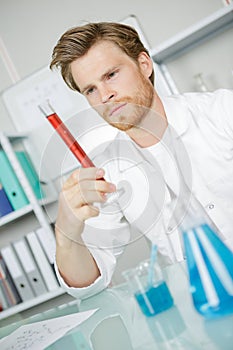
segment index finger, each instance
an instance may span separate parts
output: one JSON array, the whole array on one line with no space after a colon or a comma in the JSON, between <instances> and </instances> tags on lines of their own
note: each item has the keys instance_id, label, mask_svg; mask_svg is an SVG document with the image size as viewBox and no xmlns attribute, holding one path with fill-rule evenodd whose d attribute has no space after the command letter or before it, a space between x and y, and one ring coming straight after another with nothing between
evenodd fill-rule
<instances>
[{"instance_id":1,"label":"index finger","mask_svg":"<svg viewBox=\"0 0 233 350\"><path fill-rule=\"evenodd\" d=\"M100 168L95 167L91 167L89 168L80 168L76 170L73 172L72 173L65 182L63 188L64 189L68 189L73 186L78 184L80 181L87 180L94 180L103 178L104 174L104 170Z\"/></svg>"}]
</instances>

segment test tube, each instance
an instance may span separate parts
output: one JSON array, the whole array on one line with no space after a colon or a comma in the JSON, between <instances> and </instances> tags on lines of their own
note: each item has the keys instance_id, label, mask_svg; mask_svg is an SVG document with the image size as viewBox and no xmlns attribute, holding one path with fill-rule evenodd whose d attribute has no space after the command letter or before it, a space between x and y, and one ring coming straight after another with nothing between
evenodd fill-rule
<instances>
[{"instance_id":1,"label":"test tube","mask_svg":"<svg viewBox=\"0 0 233 350\"><path fill-rule=\"evenodd\" d=\"M38 106L41 111L63 140L76 158L84 168L95 167L94 163L93 163L68 129L54 110L48 100L38 105ZM113 203L119 197L119 193L122 193L122 190L107 195L107 204ZM105 180L103 177L97 180Z\"/></svg>"},{"instance_id":2,"label":"test tube","mask_svg":"<svg viewBox=\"0 0 233 350\"><path fill-rule=\"evenodd\" d=\"M61 137L75 157L80 162L82 166L86 168L91 167L96 167L93 163L71 133L53 109L49 102L50 101L46 101L38 106L41 111L45 116L50 123Z\"/></svg>"}]
</instances>

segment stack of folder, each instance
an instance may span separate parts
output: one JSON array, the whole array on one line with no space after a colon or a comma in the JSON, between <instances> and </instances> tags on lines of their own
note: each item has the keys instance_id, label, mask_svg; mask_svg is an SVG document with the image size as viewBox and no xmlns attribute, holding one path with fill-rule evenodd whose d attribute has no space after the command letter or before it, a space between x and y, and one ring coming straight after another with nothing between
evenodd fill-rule
<instances>
[{"instance_id":1,"label":"stack of folder","mask_svg":"<svg viewBox=\"0 0 233 350\"><path fill-rule=\"evenodd\" d=\"M5 215L9 213L14 210L17 210L29 204L27 197L16 175L6 154L3 150L0 150L0 181L1 185L0 190L0 217ZM39 179L34 167L27 153L23 151L17 151L16 155L21 166L38 200L44 198L44 194L41 188Z\"/></svg>"},{"instance_id":2,"label":"stack of folder","mask_svg":"<svg viewBox=\"0 0 233 350\"><path fill-rule=\"evenodd\" d=\"M55 290L59 288L59 285L54 270L55 246L55 238L53 233L45 231L42 227L40 229L28 233L23 237L0 249L0 310L4 310L17 304L34 298L41 295ZM43 245L40 243L43 239ZM51 249L47 250L49 246ZM47 247L45 251L45 246Z\"/></svg>"}]
</instances>

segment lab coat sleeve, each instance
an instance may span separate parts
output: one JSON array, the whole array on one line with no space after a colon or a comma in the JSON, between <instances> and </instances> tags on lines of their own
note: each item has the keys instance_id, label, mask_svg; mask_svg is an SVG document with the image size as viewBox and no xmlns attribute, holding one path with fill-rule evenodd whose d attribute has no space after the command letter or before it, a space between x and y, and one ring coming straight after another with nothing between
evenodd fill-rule
<instances>
[{"instance_id":1,"label":"lab coat sleeve","mask_svg":"<svg viewBox=\"0 0 233 350\"><path fill-rule=\"evenodd\" d=\"M55 263L55 270L61 287L69 294L78 299L85 299L105 289L110 283L115 269L117 257L121 254L130 238L130 231L128 223L123 219L119 212L117 214L113 215L100 214L100 217L87 220L86 223L85 229L82 236L87 247L95 260L100 272L100 276L89 286L80 288L69 287L60 274L57 266ZM79 273L77 269L77 274Z\"/></svg>"}]
</instances>

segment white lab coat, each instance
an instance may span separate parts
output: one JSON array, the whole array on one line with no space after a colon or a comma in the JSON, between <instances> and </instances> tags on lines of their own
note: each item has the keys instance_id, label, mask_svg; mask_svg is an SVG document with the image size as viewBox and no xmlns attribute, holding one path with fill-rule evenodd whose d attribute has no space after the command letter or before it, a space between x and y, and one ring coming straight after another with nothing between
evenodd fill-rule
<instances>
[{"instance_id":1,"label":"white lab coat","mask_svg":"<svg viewBox=\"0 0 233 350\"><path fill-rule=\"evenodd\" d=\"M224 241L233 249L233 231L232 227L233 219L233 91L221 89L211 93L189 93L162 98L169 126L160 144L164 144L170 155L172 149L176 149L176 155L175 159L182 171L182 177L175 169L174 160L167 165L167 157L162 153L161 161L156 161L156 150L139 149L124 133L120 133L110 145L102 145L102 149L95 150L97 156L93 156L95 165L105 167L107 179L117 184L120 190L118 200L113 204L102 208L99 217L87 220L83 237L98 265L101 275L92 285L84 288L71 288L67 286L61 277L56 266L57 274L60 282L67 292L78 298L85 298L100 291L110 284L117 260L117 256L123 252L125 245L130 244L130 227L135 227L140 234L145 234L149 239L157 244L161 260L166 264L183 260L182 242L176 227L177 220L173 222L171 212L172 204L177 203L177 199L183 196L181 183L185 181L186 185L200 202L219 230Z\"/></svg>"}]
</instances>

